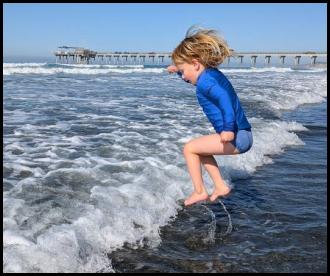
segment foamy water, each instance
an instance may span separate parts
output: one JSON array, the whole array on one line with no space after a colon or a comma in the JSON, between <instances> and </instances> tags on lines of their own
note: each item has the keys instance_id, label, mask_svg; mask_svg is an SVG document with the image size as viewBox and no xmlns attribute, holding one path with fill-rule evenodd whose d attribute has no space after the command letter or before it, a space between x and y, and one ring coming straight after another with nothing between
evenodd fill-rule
<instances>
[{"instance_id":1,"label":"foamy water","mask_svg":"<svg viewBox=\"0 0 330 276\"><path fill-rule=\"evenodd\" d=\"M213 129L198 105L195 95L195 88L181 80L176 76L167 74L165 68L156 67L101 65L61 65L41 63L3 63L4 85L4 158L3 162L4 182L3 254L4 272L115 272L108 254L128 243L137 247L144 245L156 247L161 243L160 228L168 224L182 208L177 201L186 197L193 190L182 153L183 144L195 137L212 133ZM297 135L302 131L309 131L301 122L282 120L282 112L293 110L304 104L319 103L326 101L327 95L326 69L297 70L271 67L267 68L227 68L222 70L232 82L240 98L253 129L254 145L250 151L240 156L216 156L226 183L234 187L236 180L250 177L258 173L258 168L273 162L273 157L294 146L304 147L305 143ZM211 193L213 185L206 174L206 187Z\"/></svg>"}]
</instances>

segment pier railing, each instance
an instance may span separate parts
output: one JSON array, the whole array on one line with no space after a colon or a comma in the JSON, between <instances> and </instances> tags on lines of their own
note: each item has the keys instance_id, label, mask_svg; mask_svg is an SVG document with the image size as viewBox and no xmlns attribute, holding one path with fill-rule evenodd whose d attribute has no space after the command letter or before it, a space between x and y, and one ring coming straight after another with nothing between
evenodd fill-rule
<instances>
[{"instance_id":1,"label":"pier railing","mask_svg":"<svg viewBox=\"0 0 330 276\"><path fill-rule=\"evenodd\" d=\"M162 64L171 61L171 52L98 52L89 50L89 49L78 48L73 51L61 50L54 52L56 59L56 63L70 63L79 64L100 63L111 64L109 63L118 64L140 64L151 63ZM282 64L285 64L285 60L288 58L294 59L294 64L299 65L301 58L309 58L311 64L315 64L318 58L327 58L327 52L316 52L312 51L302 52L237 52L233 51L230 57L227 58L227 64L229 64L233 59L242 64L242 62L247 60L253 65L260 61L266 65L270 64L272 60L276 60Z\"/></svg>"}]
</instances>

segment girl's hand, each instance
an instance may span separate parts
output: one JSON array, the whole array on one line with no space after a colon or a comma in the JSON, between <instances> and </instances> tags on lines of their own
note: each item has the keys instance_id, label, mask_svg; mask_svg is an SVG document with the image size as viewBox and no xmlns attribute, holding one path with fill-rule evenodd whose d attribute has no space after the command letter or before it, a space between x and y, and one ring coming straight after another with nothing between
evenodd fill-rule
<instances>
[{"instance_id":1,"label":"girl's hand","mask_svg":"<svg viewBox=\"0 0 330 276\"><path fill-rule=\"evenodd\" d=\"M175 65L171 65L167 67L167 71L170 73L175 73L179 70L178 69Z\"/></svg>"},{"instance_id":2,"label":"girl's hand","mask_svg":"<svg viewBox=\"0 0 330 276\"><path fill-rule=\"evenodd\" d=\"M230 131L222 131L220 134L220 138L223 143L226 143L232 141L234 138L235 137L234 132Z\"/></svg>"}]
</instances>

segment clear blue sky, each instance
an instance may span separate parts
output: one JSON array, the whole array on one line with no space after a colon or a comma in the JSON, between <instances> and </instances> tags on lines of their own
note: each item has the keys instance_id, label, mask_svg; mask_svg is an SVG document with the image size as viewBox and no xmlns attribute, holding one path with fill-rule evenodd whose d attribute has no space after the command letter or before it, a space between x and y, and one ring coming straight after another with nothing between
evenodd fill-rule
<instances>
[{"instance_id":1,"label":"clear blue sky","mask_svg":"<svg viewBox=\"0 0 330 276\"><path fill-rule=\"evenodd\" d=\"M4 25L3 30L4 56L52 56L57 47L63 45L83 47L98 51L172 51L175 47L184 37L186 30L192 25L197 24L203 27L217 29L226 39L230 47L237 51L327 51L327 4L323 3L313 4L251 4L236 3L232 4L220 3L181 4L171 3L107 3L81 3L71 4L59 3L41 4L7 3L3 5Z\"/></svg>"}]
</instances>

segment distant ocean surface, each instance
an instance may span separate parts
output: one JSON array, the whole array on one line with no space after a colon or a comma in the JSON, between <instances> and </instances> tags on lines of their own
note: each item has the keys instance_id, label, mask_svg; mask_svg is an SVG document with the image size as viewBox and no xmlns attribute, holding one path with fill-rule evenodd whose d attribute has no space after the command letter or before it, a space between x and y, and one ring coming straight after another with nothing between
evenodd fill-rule
<instances>
[{"instance_id":1,"label":"distant ocean surface","mask_svg":"<svg viewBox=\"0 0 330 276\"><path fill-rule=\"evenodd\" d=\"M286 272L327 272L327 209L326 205L327 183L327 69L314 67L260 67L220 68L233 84L253 129L254 144L250 152L235 156L216 156L223 178L234 188L230 197L213 204L198 204L184 209L181 201L192 192L192 185L182 153L183 145L190 139L215 132L198 104L195 94L195 87L166 72L165 65L65 65L35 62L5 62L3 66L3 260L3 272ZM204 178L209 193L213 190L212 181L203 169Z\"/></svg>"}]
</instances>

